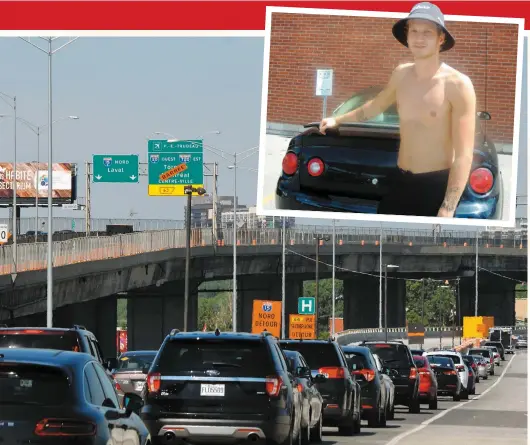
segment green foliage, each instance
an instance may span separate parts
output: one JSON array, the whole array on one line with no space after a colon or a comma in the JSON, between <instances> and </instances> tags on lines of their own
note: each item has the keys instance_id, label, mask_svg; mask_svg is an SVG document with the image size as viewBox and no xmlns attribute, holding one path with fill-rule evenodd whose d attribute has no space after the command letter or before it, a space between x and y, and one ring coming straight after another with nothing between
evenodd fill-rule
<instances>
[{"instance_id":1,"label":"green foliage","mask_svg":"<svg viewBox=\"0 0 530 445\"><path fill-rule=\"evenodd\" d=\"M423 282L415 281L408 281L406 284L407 300L406 298L407 318L408 323L421 323L423 314L423 324L426 326L438 326L442 325L449 326L453 326L453 317L456 310L456 289L443 286L438 282L434 282L430 279Z\"/></svg>"},{"instance_id":2,"label":"green foliage","mask_svg":"<svg viewBox=\"0 0 530 445\"><path fill-rule=\"evenodd\" d=\"M117 327L121 329L127 329L127 299L120 298L122 299L117 299Z\"/></svg>"},{"instance_id":3,"label":"green foliage","mask_svg":"<svg viewBox=\"0 0 530 445\"><path fill-rule=\"evenodd\" d=\"M232 294L229 292L221 292L212 297L199 297L198 308L198 328L202 329L205 324L208 331L212 331L218 328L222 331L230 331L232 328Z\"/></svg>"},{"instance_id":4,"label":"green foliage","mask_svg":"<svg viewBox=\"0 0 530 445\"><path fill-rule=\"evenodd\" d=\"M318 298L319 318L319 339L322 335L326 340L329 336L329 320L332 315L332 289L333 279L325 279L323 280L319 280L319 294ZM344 305L342 297L343 293L343 282L340 280L335 280L335 317L339 318L343 317ZM304 283L302 296L307 297L316 297L316 285L315 281L308 281ZM340 296L340 299L336 299Z\"/></svg>"},{"instance_id":5,"label":"green foliage","mask_svg":"<svg viewBox=\"0 0 530 445\"><path fill-rule=\"evenodd\" d=\"M523 284L517 284L516 287L516 291L515 298L518 299L527 299L527 284L525 283Z\"/></svg>"}]
</instances>

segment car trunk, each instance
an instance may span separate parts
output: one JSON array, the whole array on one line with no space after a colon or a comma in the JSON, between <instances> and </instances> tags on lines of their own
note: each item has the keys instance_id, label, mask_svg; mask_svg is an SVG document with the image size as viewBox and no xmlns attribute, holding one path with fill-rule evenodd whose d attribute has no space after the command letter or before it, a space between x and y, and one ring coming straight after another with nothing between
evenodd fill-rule
<instances>
[{"instance_id":1,"label":"car trunk","mask_svg":"<svg viewBox=\"0 0 530 445\"><path fill-rule=\"evenodd\" d=\"M95 428L89 423L84 423L80 417L76 421L72 420L72 398L68 376L59 369L51 366L11 363L0 363L0 442L8 444L15 443L71 443L72 438L65 435L67 431L87 434ZM37 436L35 430L49 431L54 428L53 419L71 419L60 426L55 426L55 431L60 430L61 436ZM76 443L80 444L87 443L78 437ZM44 419L48 419L46 428L44 423L38 424Z\"/></svg>"},{"instance_id":2,"label":"car trunk","mask_svg":"<svg viewBox=\"0 0 530 445\"><path fill-rule=\"evenodd\" d=\"M189 415L198 418L212 419L233 416L242 418L266 416L270 407L270 398L267 392L267 377L275 377L275 372L266 343L259 341L240 341L200 339L196 341L169 341L161 355L160 360L153 371L161 373L160 390L152 401L164 412L173 418L177 412L180 417Z\"/></svg>"},{"instance_id":3,"label":"car trunk","mask_svg":"<svg viewBox=\"0 0 530 445\"><path fill-rule=\"evenodd\" d=\"M408 387L411 382L411 369L416 368L411 358L407 352L407 347L402 345L392 345L381 343L383 344L366 344L373 354L377 354L381 360L384 366L390 369L390 377L396 386L401 388Z\"/></svg>"},{"instance_id":4,"label":"car trunk","mask_svg":"<svg viewBox=\"0 0 530 445\"><path fill-rule=\"evenodd\" d=\"M312 190L320 194L328 194L331 198L335 195L343 199L347 198L378 201L388 193L391 176L397 172L397 158L399 146L399 130L391 127L386 128L352 127L340 128L340 132L330 132L325 138L316 129L308 130L301 138L302 149L300 153L300 189ZM324 162L325 166L324 172L319 176L310 175L308 169L308 162L314 157L318 157Z\"/></svg>"},{"instance_id":5,"label":"car trunk","mask_svg":"<svg viewBox=\"0 0 530 445\"><path fill-rule=\"evenodd\" d=\"M135 393L140 394L144 387L146 381L147 375L140 371L119 371L114 373L114 379L123 393Z\"/></svg>"}]
</instances>

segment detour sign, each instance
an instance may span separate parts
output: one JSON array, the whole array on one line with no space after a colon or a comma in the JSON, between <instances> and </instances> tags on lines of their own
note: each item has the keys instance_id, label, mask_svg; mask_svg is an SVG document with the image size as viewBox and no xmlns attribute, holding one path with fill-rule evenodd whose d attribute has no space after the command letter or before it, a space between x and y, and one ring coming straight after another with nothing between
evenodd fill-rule
<instances>
[{"instance_id":1,"label":"detour sign","mask_svg":"<svg viewBox=\"0 0 530 445\"><path fill-rule=\"evenodd\" d=\"M306 315L290 314L289 319L289 339L301 339L310 340L315 339L315 315Z\"/></svg>"},{"instance_id":2,"label":"detour sign","mask_svg":"<svg viewBox=\"0 0 530 445\"><path fill-rule=\"evenodd\" d=\"M281 331L282 305L281 301L259 300L253 300L252 327L252 333L260 333L266 330L276 337L280 339Z\"/></svg>"}]
</instances>

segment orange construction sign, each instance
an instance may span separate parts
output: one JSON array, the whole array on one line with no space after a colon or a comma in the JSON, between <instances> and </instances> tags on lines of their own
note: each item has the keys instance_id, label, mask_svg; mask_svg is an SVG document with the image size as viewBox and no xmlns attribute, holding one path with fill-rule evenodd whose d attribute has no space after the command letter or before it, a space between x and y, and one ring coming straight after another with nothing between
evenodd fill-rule
<instances>
[{"instance_id":1,"label":"orange construction sign","mask_svg":"<svg viewBox=\"0 0 530 445\"><path fill-rule=\"evenodd\" d=\"M309 315L289 314L289 339L300 339L311 340L316 338L316 332L315 315Z\"/></svg>"},{"instance_id":2,"label":"orange construction sign","mask_svg":"<svg viewBox=\"0 0 530 445\"><path fill-rule=\"evenodd\" d=\"M164 181L184 171L188 168L186 164L182 163L182 164L178 165L163 173L159 176L160 180Z\"/></svg>"},{"instance_id":3,"label":"orange construction sign","mask_svg":"<svg viewBox=\"0 0 530 445\"><path fill-rule=\"evenodd\" d=\"M280 339L281 331L282 305L281 301L261 300L253 300L252 327L252 334L260 333L266 330L276 337Z\"/></svg>"}]
</instances>

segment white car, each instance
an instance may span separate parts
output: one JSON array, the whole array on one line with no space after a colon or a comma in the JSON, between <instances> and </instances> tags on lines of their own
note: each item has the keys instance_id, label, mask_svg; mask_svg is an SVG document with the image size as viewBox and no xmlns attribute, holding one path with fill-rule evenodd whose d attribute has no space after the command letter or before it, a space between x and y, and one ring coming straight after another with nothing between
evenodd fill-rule
<instances>
[{"instance_id":1,"label":"white car","mask_svg":"<svg viewBox=\"0 0 530 445\"><path fill-rule=\"evenodd\" d=\"M494 361L496 366L500 366L501 362L501 358L497 348L493 346L483 346L486 348L491 350L494 354Z\"/></svg>"},{"instance_id":2,"label":"white car","mask_svg":"<svg viewBox=\"0 0 530 445\"><path fill-rule=\"evenodd\" d=\"M428 352L423 355L430 356L437 356L446 357L452 359L461 382L461 396L464 400L469 398L468 389L468 381L469 371L464 361L460 352L451 351L445 350L440 350L438 351L434 351Z\"/></svg>"}]
</instances>

